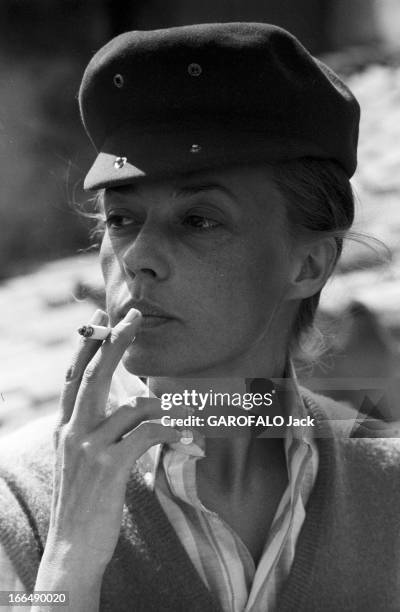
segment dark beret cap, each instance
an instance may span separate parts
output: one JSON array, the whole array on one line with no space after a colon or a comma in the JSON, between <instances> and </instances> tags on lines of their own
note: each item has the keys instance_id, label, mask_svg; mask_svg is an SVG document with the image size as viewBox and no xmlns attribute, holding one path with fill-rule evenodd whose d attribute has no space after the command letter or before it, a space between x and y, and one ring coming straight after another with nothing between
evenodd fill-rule
<instances>
[{"instance_id":1,"label":"dark beret cap","mask_svg":"<svg viewBox=\"0 0 400 612\"><path fill-rule=\"evenodd\" d=\"M85 71L79 94L80 111L84 125L99 155L85 178L84 188L92 189L128 183L145 176L155 178L235 164L269 162L273 163L305 157L335 160L350 178L356 169L358 130L360 111L357 100L335 73L309 53L292 34L274 25L258 23L223 23L194 25L157 30L128 32L113 39L95 54Z\"/></svg>"}]
</instances>

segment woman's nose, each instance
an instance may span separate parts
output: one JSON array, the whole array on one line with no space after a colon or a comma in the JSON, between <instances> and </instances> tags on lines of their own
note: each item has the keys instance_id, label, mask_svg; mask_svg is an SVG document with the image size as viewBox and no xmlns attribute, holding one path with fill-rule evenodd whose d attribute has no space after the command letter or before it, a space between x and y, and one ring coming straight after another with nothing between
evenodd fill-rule
<instances>
[{"instance_id":1,"label":"woman's nose","mask_svg":"<svg viewBox=\"0 0 400 612\"><path fill-rule=\"evenodd\" d=\"M168 276L170 272L170 264L168 260L168 251L165 237L161 231L154 228L143 226L132 242L126 249L122 257L124 268L127 275L131 278L138 276L148 277L160 280L165 280Z\"/></svg>"}]
</instances>

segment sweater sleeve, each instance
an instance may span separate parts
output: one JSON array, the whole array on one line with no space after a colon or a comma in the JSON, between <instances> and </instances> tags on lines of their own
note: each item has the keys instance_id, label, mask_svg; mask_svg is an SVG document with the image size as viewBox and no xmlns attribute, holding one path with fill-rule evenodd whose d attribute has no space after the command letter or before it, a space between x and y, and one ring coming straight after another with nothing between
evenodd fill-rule
<instances>
[{"instance_id":1,"label":"sweater sleeve","mask_svg":"<svg viewBox=\"0 0 400 612\"><path fill-rule=\"evenodd\" d=\"M0 542L0 591L5 590L25 590L25 587L20 579L16 569L10 559L3 545Z\"/></svg>"},{"instance_id":2,"label":"sweater sleeve","mask_svg":"<svg viewBox=\"0 0 400 612\"><path fill-rule=\"evenodd\" d=\"M18 575L17 571L6 552L4 547L0 542L0 591L24 591L25 588ZM21 606L6 607L9 612L16 612L23 609ZM26 610L26 605L24 609Z\"/></svg>"},{"instance_id":3,"label":"sweater sleeve","mask_svg":"<svg viewBox=\"0 0 400 612\"><path fill-rule=\"evenodd\" d=\"M3 467L0 471L0 543L19 578L24 586L23 590L34 588L36 574L40 561L40 557L38 543L38 538L35 532L34 525L26 508L21 505L22 497L18 498L11 489L9 485L14 483L7 482L4 478Z\"/></svg>"}]
</instances>

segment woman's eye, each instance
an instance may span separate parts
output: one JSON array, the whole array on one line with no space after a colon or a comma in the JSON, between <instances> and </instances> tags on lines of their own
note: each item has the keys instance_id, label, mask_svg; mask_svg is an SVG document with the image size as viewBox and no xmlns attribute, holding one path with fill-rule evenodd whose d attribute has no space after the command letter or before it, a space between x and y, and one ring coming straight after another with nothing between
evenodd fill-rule
<instances>
[{"instance_id":1,"label":"woman's eye","mask_svg":"<svg viewBox=\"0 0 400 612\"><path fill-rule=\"evenodd\" d=\"M213 219L199 215L190 215L184 218L184 223L196 229L205 230L213 229L217 227L221 224L219 222Z\"/></svg>"},{"instance_id":2,"label":"woman's eye","mask_svg":"<svg viewBox=\"0 0 400 612\"><path fill-rule=\"evenodd\" d=\"M120 215L109 215L106 220L106 223L108 228L117 229L121 229L128 226L133 224L134 220L133 219L126 216Z\"/></svg>"}]
</instances>

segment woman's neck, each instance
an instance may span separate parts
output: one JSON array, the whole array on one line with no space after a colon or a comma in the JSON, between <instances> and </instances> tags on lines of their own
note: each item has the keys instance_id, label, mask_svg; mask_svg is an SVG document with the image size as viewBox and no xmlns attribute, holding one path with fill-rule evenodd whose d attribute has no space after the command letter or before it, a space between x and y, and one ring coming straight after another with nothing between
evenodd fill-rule
<instances>
[{"instance_id":1,"label":"woman's neck","mask_svg":"<svg viewBox=\"0 0 400 612\"><path fill-rule=\"evenodd\" d=\"M206 456L201 462L201 471L225 488L238 492L243 490L253 477L255 468L261 465L272 465L274 456L282 453L281 443L273 438L257 438L257 432L251 427L199 428L205 439L205 448ZM201 416L206 424L209 416L216 417L223 414L241 415L254 414L266 414L283 416L284 408L277 402L270 407L265 405L246 410L235 402L235 406L219 406L215 398L223 394L224 401L250 393L249 378L238 376L201 377L196 376L179 377L151 377L147 379L148 386L157 397L167 397L173 406L182 401L181 405L187 405L194 409L193 416ZM279 379L285 376L287 359L283 359L279 366L265 368L261 376L262 368L257 368L257 374L252 378Z\"/></svg>"},{"instance_id":2,"label":"woman's neck","mask_svg":"<svg viewBox=\"0 0 400 612\"><path fill-rule=\"evenodd\" d=\"M289 358L286 353L278 354L272 357L261 360L226 364L219 367L215 366L210 369L206 369L175 376L151 376L147 377L147 383L152 392L158 397L166 393L181 393L189 389L204 392L212 388L222 392L243 392L246 387L246 380L253 378L277 379L284 378Z\"/></svg>"}]
</instances>

